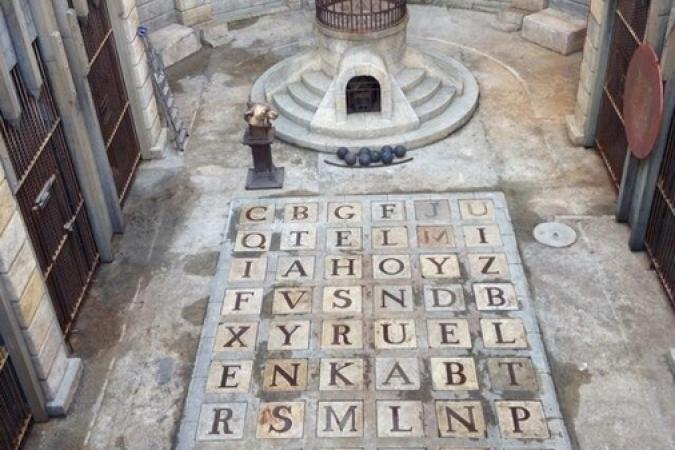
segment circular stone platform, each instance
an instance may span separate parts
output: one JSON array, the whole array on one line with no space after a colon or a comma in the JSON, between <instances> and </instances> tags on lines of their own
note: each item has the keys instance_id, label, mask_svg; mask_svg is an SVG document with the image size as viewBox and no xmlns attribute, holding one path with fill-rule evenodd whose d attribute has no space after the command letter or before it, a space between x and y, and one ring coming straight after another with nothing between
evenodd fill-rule
<instances>
[{"instance_id":1,"label":"circular stone platform","mask_svg":"<svg viewBox=\"0 0 675 450\"><path fill-rule=\"evenodd\" d=\"M443 139L466 123L477 108L479 93L478 83L470 71L455 59L442 55L431 56L406 45L406 21L384 32L356 35L328 30L317 24L317 47L281 61L266 71L254 84L251 94L251 101L271 103L281 113L275 123L276 133L279 138L294 145L318 151L331 152L342 146L354 149L365 147L378 148L385 145L405 145L411 150ZM351 79L365 76L374 78L380 86L381 109L376 112L348 113L347 86Z\"/></svg>"}]
</instances>

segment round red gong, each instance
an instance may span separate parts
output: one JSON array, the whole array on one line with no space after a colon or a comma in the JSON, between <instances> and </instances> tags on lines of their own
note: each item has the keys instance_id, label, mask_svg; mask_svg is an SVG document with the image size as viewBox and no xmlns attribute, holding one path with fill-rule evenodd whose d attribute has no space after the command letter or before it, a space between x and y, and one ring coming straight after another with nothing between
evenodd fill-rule
<instances>
[{"instance_id":1,"label":"round red gong","mask_svg":"<svg viewBox=\"0 0 675 450\"><path fill-rule=\"evenodd\" d=\"M629 147L634 156L639 159L646 159L654 148L659 134L663 112L663 82L658 57L650 44L643 44L636 50L631 59L625 82L623 110L624 123Z\"/></svg>"}]
</instances>

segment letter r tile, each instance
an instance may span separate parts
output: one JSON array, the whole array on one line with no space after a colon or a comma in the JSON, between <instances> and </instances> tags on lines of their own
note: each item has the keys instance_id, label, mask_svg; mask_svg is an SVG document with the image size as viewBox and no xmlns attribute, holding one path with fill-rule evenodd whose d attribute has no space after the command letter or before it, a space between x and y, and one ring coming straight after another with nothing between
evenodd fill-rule
<instances>
[{"instance_id":1,"label":"letter r tile","mask_svg":"<svg viewBox=\"0 0 675 450\"><path fill-rule=\"evenodd\" d=\"M198 432L198 441L235 440L242 439L246 422L247 403L243 402L233 402L231 403L220 403L206 404L202 405L199 421Z\"/></svg>"}]
</instances>

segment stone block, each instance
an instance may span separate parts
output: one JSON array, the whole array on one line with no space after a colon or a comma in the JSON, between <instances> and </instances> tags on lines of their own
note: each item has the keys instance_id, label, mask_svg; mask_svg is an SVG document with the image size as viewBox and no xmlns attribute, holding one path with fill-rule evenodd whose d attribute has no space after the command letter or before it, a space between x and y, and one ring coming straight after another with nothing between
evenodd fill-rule
<instances>
[{"instance_id":1,"label":"stone block","mask_svg":"<svg viewBox=\"0 0 675 450\"><path fill-rule=\"evenodd\" d=\"M586 21L575 16L550 8L538 12L525 17L523 22L522 37L541 46L557 52L563 55L567 55L573 53L582 49L586 31Z\"/></svg>"},{"instance_id":2,"label":"stone block","mask_svg":"<svg viewBox=\"0 0 675 450\"><path fill-rule=\"evenodd\" d=\"M45 297L45 287L39 268L34 269L27 284L21 295L18 305L17 318L23 328L28 328L32 322L38 308Z\"/></svg>"},{"instance_id":3,"label":"stone block","mask_svg":"<svg viewBox=\"0 0 675 450\"><path fill-rule=\"evenodd\" d=\"M234 38L229 32L228 26L227 22L216 22L207 24L201 28L201 36L202 42L212 48L219 47L230 43Z\"/></svg>"},{"instance_id":4,"label":"stone block","mask_svg":"<svg viewBox=\"0 0 675 450\"><path fill-rule=\"evenodd\" d=\"M532 13L529 11L510 7L500 10L497 14L495 21L492 24L493 28L503 31L512 32L520 30L525 16Z\"/></svg>"},{"instance_id":5,"label":"stone block","mask_svg":"<svg viewBox=\"0 0 675 450\"><path fill-rule=\"evenodd\" d=\"M136 0L119 0L119 12L121 16L122 19L127 19L132 11L132 10L136 9Z\"/></svg>"},{"instance_id":6,"label":"stone block","mask_svg":"<svg viewBox=\"0 0 675 450\"><path fill-rule=\"evenodd\" d=\"M519 9L535 12L542 10L548 7L548 0L512 0L512 7Z\"/></svg>"},{"instance_id":7,"label":"stone block","mask_svg":"<svg viewBox=\"0 0 675 450\"><path fill-rule=\"evenodd\" d=\"M150 34L150 40L158 52L161 56L165 66L168 67L201 50L201 42L195 30L186 26L178 24L173 24L160 29Z\"/></svg>"},{"instance_id":8,"label":"stone block","mask_svg":"<svg viewBox=\"0 0 675 450\"><path fill-rule=\"evenodd\" d=\"M16 204L12 193L8 183L5 179L0 185L0 231L4 230L16 209Z\"/></svg>"},{"instance_id":9,"label":"stone block","mask_svg":"<svg viewBox=\"0 0 675 450\"><path fill-rule=\"evenodd\" d=\"M36 267L36 262L30 244L26 240L7 274L2 276L8 293L9 299L18 302L30 278L32 273Z\"/></svg>"},{"instance_id":10,"label":"stone block","mask_svg":"<svg viewBox=\"0 0 675 450\"><path fill-rule=\"evenodd\" d=\"M183 11L179 11L179 20L183 25L190 26L197 24L203 23L209 21L213 18L213 13L210 3L205 5L199 6Z\"/></svg>"},{"instance_id":11,"label":"stone block","mask_svg":"<svg viewBox=\"0 0 675 450\"><path fill-rule=\"evenodd\" d=\"M149 150L149 151L143 154L143 159L160 159L164 157L169 143L168 136L168 128L162 127L158 137L155 143Z\"/></svg>"},{"instance_id":12,"label":"stone block","mask_svg":"<svg viewBox=\"0 0 675 450\"><path fill-rule=\"evenodd\" d=\"M0 234L0 273L7 273L20 250L24 242L27 238L25 228L19 212L15 211L4 230Z\"/></svg>"},{"instance_id":13,"label":"stone block","mask_svg":"<svg viewBox=\"0 0 675 450\"><path fill-rule=\"evenodd\" d=\"M80 358L68 358L65 373L57 393L54 399L48 402L46 407L47 411L50 416L64 416L69 409L80 380L83 368L82 362Z\"/></svg>"},{"instance_id":14,"label":"stone block","mask_svg":"<svg viewBox=\"0 0 675 450\"><path fill-rule=\"evenodd\" d=\"M607 13L607 0L591 0L589 12L591 13L589 18L593 18L597 23L603 23L604 20Z\"/></svg>"},{"instance_id":15,"label":"stone block","mask_svg":"<svg viewBox=\"0 0 675 450\"><path fill-rule=\"evenodd\" d=\"M38 355L32 356L38 377L43 380L48 380L53 369L60 370L54 363L58 363L57 358L60 354L61 359L65 360L66 356L63 336L59 325L55 319L49 329L48 334L42 349ZM50 383L53 385L58 383L61 379L53 379Z\"/></svg>"},{"instance_id":16,"label":"stone block","mask_svg":"<svg viewBox=\"0 0 675 450\"><path fill-rule=\"evenodd\" d=\"M23 329L23 333L25 338L26 343L31 354L35 356L39 355L41 349L44 344L51 325L55 318L52 306L48 296L46 294L39 304L38 308L28 329Z\"/></svg>"},{"instance_id":17,"label":"stone block","mask_svg":"<svg viewBox=\"0 0 675 450\"><path fill-rule=\"evenodd\" d=\"M180 11L185 11L197 7L209 4L209 1L205 0L176 0L176 9Z\"/></svg>"},{"instance_id":18,"label":"stone block","mask_svg":"<svg viewBox=\"0 0 675 450\"><path fill-rule=\"evenodd\" d=\"M568 136L571 143L576 146L584 146L584 134L576 116L577 115L568 115L565 117L566 123ZM584 116L584 121L587 118Z\"/></svg>"}]
</instances>

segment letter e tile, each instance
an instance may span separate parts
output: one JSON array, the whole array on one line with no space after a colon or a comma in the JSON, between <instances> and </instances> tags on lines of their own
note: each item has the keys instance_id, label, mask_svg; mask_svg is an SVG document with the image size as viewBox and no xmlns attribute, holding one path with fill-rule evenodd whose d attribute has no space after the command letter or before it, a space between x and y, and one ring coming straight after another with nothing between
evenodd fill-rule
<instances>
[{"instance_id":1,"label":"letter e tile","mask_svg":"<svg viewBox=\"0 0 675 450\"><path fill-rule=\"evenodd\" d=\"M259 439L297 439L303 437L305 406L304 401L290 402L271 402L261 403L258 414L256 436Z\"/></svg>"},{"instance_id":2,"label":"letter e tile","mask_svg":"<svg viewBox=\"0 0 675 450\"><path fill-rule=\"evenodd\" d=\"M509 439L548 439L550 436L541 402L535 401L496 401L495 404L501 433L504 438Z\"/></svg>"},{"instance_id":3,"label":"letter e tile","mask_svg":"<svg viewBox=\"0 0 675 450\"><path fill-rule=\"evenodd\" d=\"M246 393L249 389L252 372L253 361L249 360L215 360L210 363L207 384L207 393L214 393L223 394L230 393Z\"/></svg>"},{"instance_id":4,"label":"letter e tile","mask_svg":"<svg viewBox=\"0 0 675 450\"><path fill-rule=\"evenodd\" d=\"M430 348L471 348L472 346L468 322L464 319L444 319L440 320L427 320L428 342Z\"/></svg>"},{"instance_id":5,"label":"letter e tile","mask_svg":"<svg viewBox=\"0 0 675 450\"><path fill-rule=\"evenodd\" d=\"M247 403L243 402L234 402L232 403L218 403L202 405L200 414L198 432L198 441L204 441L231 440L242 439L246 420Z\"/></svg>"}]
</instances>

